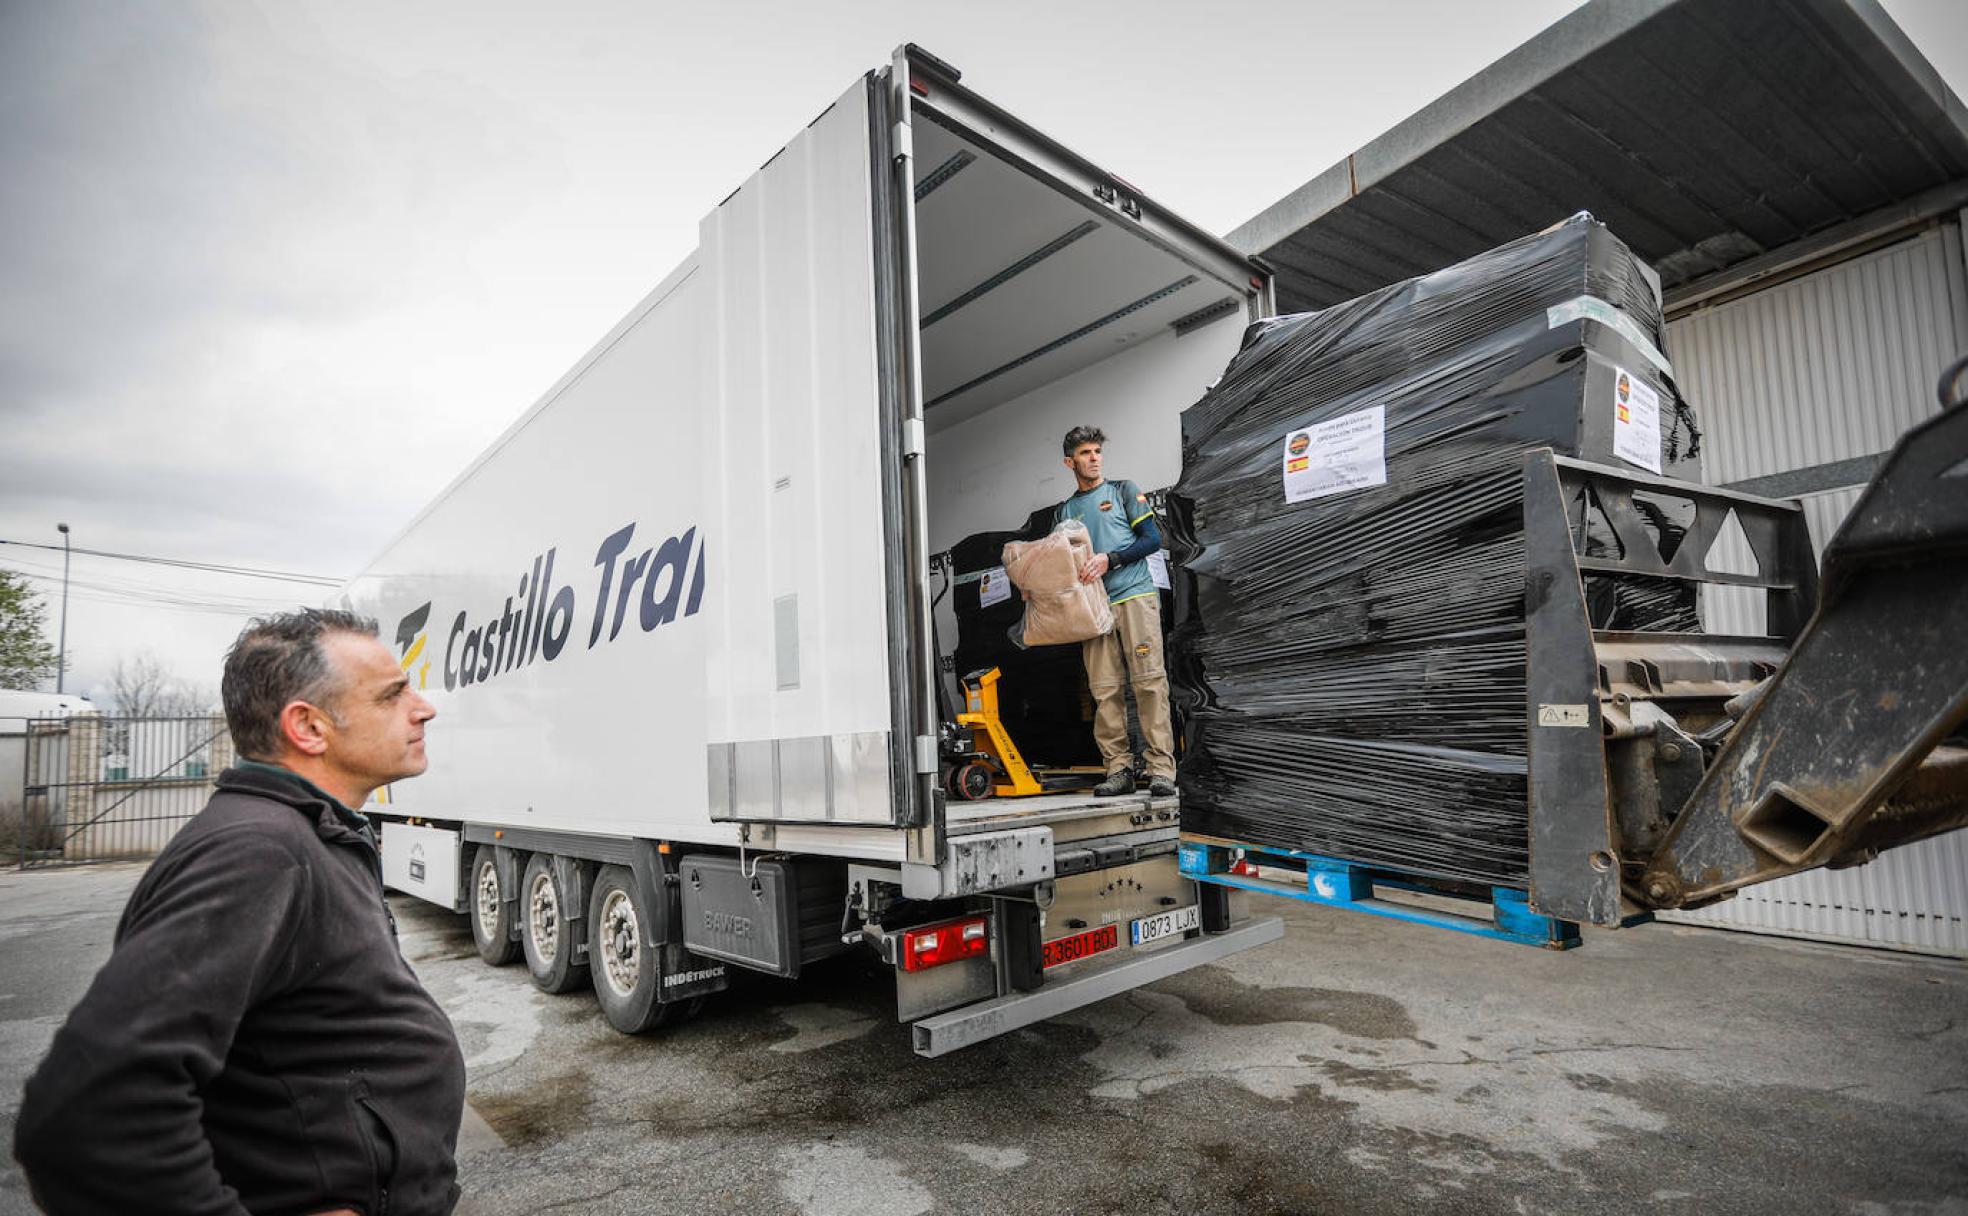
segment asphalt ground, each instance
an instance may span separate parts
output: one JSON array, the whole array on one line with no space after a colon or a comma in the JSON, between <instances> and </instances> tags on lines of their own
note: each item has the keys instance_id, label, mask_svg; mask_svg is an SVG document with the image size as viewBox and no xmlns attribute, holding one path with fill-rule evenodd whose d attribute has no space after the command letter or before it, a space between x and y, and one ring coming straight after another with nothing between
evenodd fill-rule
<instances>
[{"instance_id":1,"label":"asphalt ground","mask_svg":"<svg viewBox=\"0 0 1968 1216\"><path fill-rule=\"evenodd\" d=\"M684 1026L633 1039L608 1029L587 993L540 995L519 966L495 970L479 962L463 920L399 897L404 950L455 1021L469 1063L469 1104L460 1152L465 1214L735 1212L839 1216L913 1216L918 1213L1561 1213L1852 1213L1861 1215L1968 1214L1968 964L1668 925L1587 934L1583 949L1557 954L1351 913L1259 899L1288 922L1284 940L935 1061L913 1056L881 971L847 959L814 968L796 984L746 976ZM0 875L0 1130L9 1140L22 1082L102 958L138 865ZM0 1212L31 1211L12 1163L0 1175Z\"/></svg>"}]
</instances>

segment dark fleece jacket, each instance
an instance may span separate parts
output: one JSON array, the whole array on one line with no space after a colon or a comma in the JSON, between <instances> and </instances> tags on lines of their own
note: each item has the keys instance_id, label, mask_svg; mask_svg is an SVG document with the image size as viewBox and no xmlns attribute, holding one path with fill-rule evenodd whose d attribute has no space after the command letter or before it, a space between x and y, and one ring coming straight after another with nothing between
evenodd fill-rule
<instances>
[{"instance_id":1,"label":"dark fleece jacket","mask_svg":"<svg viewBox=\"0 0 1968 1216\"><path fill-rule=\"evenodd\" d=\"M378 854L357 820L295 776L258 767L225 771L209 804L165 848L135 890L118 927L114 951L26 1086L14 1147L38 1202L51 1213L308 1213L348 1206L370 1216L447 1214L456 1202L454 1151L463 1099L464 1066L451 1024L401 957L382 889Z\"/></svg>"}]
</instances>

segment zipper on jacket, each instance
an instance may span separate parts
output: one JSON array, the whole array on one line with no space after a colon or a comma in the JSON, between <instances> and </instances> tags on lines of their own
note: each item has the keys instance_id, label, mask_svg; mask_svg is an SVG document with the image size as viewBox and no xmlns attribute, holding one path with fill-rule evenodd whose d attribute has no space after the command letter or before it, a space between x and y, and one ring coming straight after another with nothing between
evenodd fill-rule
<instances>
[{"instance_id":1,"label":"zipper on jacket","mask_svg":"<svg viewBox=\"0 0 1968 1216\"><path fill-rule=\"evenodd\" d=\"M376 881L376 892L393 941L401 941L397 921L387 901L387 893L383 881L382 868L379 849L361 836L351 832L355 838L352 842L347 840L339 840L332 842L341 847L356 849L365 853L371 864L369 868Z\"/></svg>"}]
</instances>

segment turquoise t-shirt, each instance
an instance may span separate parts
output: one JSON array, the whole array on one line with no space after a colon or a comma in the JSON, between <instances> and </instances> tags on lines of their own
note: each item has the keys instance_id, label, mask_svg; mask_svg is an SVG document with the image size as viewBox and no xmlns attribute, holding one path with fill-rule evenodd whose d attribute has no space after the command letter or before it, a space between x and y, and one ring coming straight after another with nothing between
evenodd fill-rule
<instances>
[{"instance_id":1,"label":"turquoise t-shirt","mask_svg":"<svg viewBox=\"0 0 1968 1216\"><path fill-rule=\"evenodd\" d=\"M1104 481L1094 488L1074 494L1058 510L1055 522L1078 518L1087 528L1095 553L1111 554L1133 543L1135 525L1154 515L1146 497L1132 481ZM1147 561L1138 561L1108 572L1102 580L1112 604L1157 593Z\"/></svg>"}]
</instances>

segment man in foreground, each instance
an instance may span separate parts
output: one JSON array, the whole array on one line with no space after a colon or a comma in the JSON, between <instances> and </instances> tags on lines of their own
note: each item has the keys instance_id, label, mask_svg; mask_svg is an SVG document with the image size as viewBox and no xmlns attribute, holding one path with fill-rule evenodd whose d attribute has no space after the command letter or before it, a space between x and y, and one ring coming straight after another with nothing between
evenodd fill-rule
<instances>
[{"instance_id":1,"label":"man in foreground","mask_svg":"<svg viewBox=\"0 0 1968 1216\"><path fill-rule=\"evenodd\" d=\"M1081 570L1081 581L1102 580L1116 621L1113 632L1083 642L1083 659L1095 708L1094 735L1107 776L1093 791L1098 797L1129 794L1135 789L1134 761L1127 723L1124 688L1132 686L1144 742L1150 793L1159 798L1176 794L1175 767L1167 681L1164 666L1160 600L1147 560L1161 548L1161 535L1145 494L1130 481L1105 481L1102 472L1104 433L1096 428L1075 427L1063 439L1064 460L1075 476L1078 490L1059 507L1054 523L1076 518L1087 527L1095 555Z\"/></svg>"},{"instance_id":2,"label":"man in foreground","mask_svg":"<svg viewBox=\"0 0 1968 1216\"><path fill-rule=\"evenodd\" d=\"M134 892L118 927L114 950L27 1085L14 1143L37 1202L51 1213L449 1213L456 1202L454 1151L463 1099L464 1066L452 1027L400 954L383 892L375 838L357 808L381 785L425 771L424 728L435 711L408 683L370 621L349 613L309 610L253 622L228 654L222 684L226 718L243 763L221 774L212 801L164 848Z\"/></svg>"}]
</instances>

